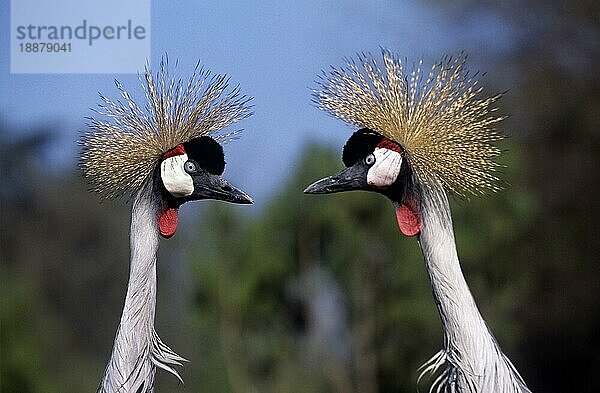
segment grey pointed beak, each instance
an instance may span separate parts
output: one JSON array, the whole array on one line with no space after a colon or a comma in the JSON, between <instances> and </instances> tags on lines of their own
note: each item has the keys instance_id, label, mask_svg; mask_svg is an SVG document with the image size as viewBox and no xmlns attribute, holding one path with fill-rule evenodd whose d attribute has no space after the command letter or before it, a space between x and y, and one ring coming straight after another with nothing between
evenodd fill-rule
<instances>
[{"instance_id":1,"label":"grey pointed beak","mask_svg":"<svg viewBox=\"0 0 600 393\"><path fill-rule=\"evenodd\" d=\"M347 168L334 175L330 176L317 181L308 186L303 192L307 194L324 194L341 192L355 190L368 190L367 179L367 172L368 168L360 161L353 166Z\"/></svg>"},{"instance_id":2,"label":"grey pointed beak","mask_svg":"<svg viewBox=\"0 0 600 393\"><path fill-rule=\"evenodd\" d=\"M253 204L253 199L243 191L235 187L221 177L209 173L205 173L204 176L194 179L194 191L190 199L210 199L219 200L239 204Z\"/></svg>"}]
</instances>

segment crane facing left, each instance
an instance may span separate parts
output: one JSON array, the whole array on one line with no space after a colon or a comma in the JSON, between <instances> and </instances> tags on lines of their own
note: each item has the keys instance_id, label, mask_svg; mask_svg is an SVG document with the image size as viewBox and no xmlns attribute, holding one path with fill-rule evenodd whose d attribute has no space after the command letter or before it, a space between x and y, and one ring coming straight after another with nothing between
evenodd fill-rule
<instances>
[{"instance_id":1,"label":"crane facing left","mask_svg":"<svg viewBox=\"0 0 600 393\"><path fill-rule=\"evenodd\" d=\"M89 130L83 134L79 142L82 147L80 166L93 191L105 198L133 197L130 236L131 255L129 280L124 306L110 358L97 393L153 393L155 371L157 367L172 373L181 380L174 366L181 366L184 359L162 342L154 328L156 297L156 262L160 237L168 238L174 235L178 222L178 208L185 202L204 199L214 199L240 204L252 204L252 198L226 181L221 176L225 167L224 153L221 144L233 138L239 131L225 132L221 130L251 115L250 97L241 94L239 87L229 88L229 77L223 74L214 75L198 64L187 83L170 75L167 57L161 60L159 73L153 74L148 64L140 78L146 102L140 106L118 81L115 82L122 98L115 101L101 95L102 102L96 111L97 117L90 117Z\"/></svg>"}]
</instances>

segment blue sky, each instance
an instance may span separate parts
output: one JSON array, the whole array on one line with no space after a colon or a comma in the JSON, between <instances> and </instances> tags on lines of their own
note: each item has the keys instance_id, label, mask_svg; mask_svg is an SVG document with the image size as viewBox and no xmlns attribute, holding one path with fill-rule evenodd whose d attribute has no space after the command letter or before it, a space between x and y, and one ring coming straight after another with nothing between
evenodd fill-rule
<instances>
[{"instance_id":1,"label":"blue sky","mask_svg":"<svg viewBox=\"0 0 600 393\"><path fill-rule=\"evenodd\" d=\"M254 116L238 124L245 130L241 139L226 146L226 177L253 195L258 204L267 200L269 195L292 171L302 145L309 141L318 140L340 149L351 129L315 109L310 102L310 89L319 70L341 63L343 58L361 51L378 52L381 45L410 59L424 58L427 64L445 54L466 50L474 67L481 69L491 51L498 52L509 48L513 34L503 22L488 15L475 15L461 21L439 9L409 1L382 1L359 2L344 0L333 2L312 1L294 2L268 0L254 3L245 1L151 2L151 63L156 67L165 52L171 60L179 60L177 75L186 79L198 60L213 72L229 74L233 83L239 83L243 93L254 97ZM90 109L99 102L98 91L112 98L117 94L113 80L118 78L129 91L140 92L136 74L10 74L9 43L10 2L2 2L0 9L0 23L5 31L0 36L0 48L5 55L0 58L0 119L13 129L21 131L48 124L56 128L59 137L57 146L51 157L55 168L74 168L78 151L75 142L79 131L85 130L85 116L91 115Z\"/></svg>"}]
</instances>

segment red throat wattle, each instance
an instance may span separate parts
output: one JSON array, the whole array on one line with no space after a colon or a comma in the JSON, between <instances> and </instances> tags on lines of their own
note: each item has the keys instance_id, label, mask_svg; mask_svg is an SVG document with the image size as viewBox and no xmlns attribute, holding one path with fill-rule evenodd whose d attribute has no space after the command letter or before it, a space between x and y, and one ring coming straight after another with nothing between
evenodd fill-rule
<instances>
[{"instance_id":1,"label":"red throat wattle","mask_svg":"<svg viewBox=\"0 0 600 393\"><path fill-rule=\"evenodd\" d=\"M409 202L396 207L396 215L398 224L401 231L404 235L409 236L414 236L419 234L421 230L421 222L418 214L414 208L414 203Z\"/></svg>"},{"instance_id":2,"label":"red throat wattle","mask_svg":"<svg viewBox=\"0 0 600 393\"><path fill-rule=\"evenodd\" d=\"M160 233L164 238L168 238L172 237L175 233L177 228L178 220L178 209L168 207L160 212L158 219L158 225Z\"/></svg>"}]
</instances>

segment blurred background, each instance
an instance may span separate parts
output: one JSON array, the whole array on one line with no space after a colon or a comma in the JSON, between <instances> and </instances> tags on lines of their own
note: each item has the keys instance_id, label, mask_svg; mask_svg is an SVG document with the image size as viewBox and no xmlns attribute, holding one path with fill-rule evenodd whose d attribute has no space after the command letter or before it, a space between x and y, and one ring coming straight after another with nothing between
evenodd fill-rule
<instances>
[{"instance_id":1,"label":"blurred background","mask_svg":"<svg viewBox=\"0 0 600 393\"><path fill-rule=\"evenodd\" d=\"M534 392L594 391L600 364L600 240L598 227L600 191L600 4L596 1L389 1L283 2L270 0L261 2L152 2L152 65L165 53L179 61L176 74L186 79L198 60L214 72L229 74L253 100L255 115L239 124L245 129L240 140L226 145L226 178L256 197L254 206L234 206L216 202L201 202L183 206L180 217L183 221L174 239L162 242L158 266L157 332L175 351L192 361L181 370L185 385L163 372L157 373L156 392L416 392L417 368L443 346L441 326L417 242L398 233L392 207L383 197L364 193L315 197L301 192L308 183L341 169L341 147L353 130L311 106L310 89L319 71L361 51L379 52L379 45L427 66L445 54L469 53L468 68L481 71L486 94L507 91L498 106L509 118L500 125L509 136L504 157L507 190L483 199L452 202L458 248L465 276L484 316L501 345ZM94 392L109 357L124 298L128 276L129 205L122 201L102 202L89 192L77 168L77 139L99 98L98 92L116 98L114 78L139 95L137 75L10 75L7 55L0 58L1 334L1 392ZM1 3L1 25L9 26L9 2ZM0 37L3 52L8 54L8 33ZM424 379L418 387L425 392L431 380Z\"/></svg>"}]
</instances>

